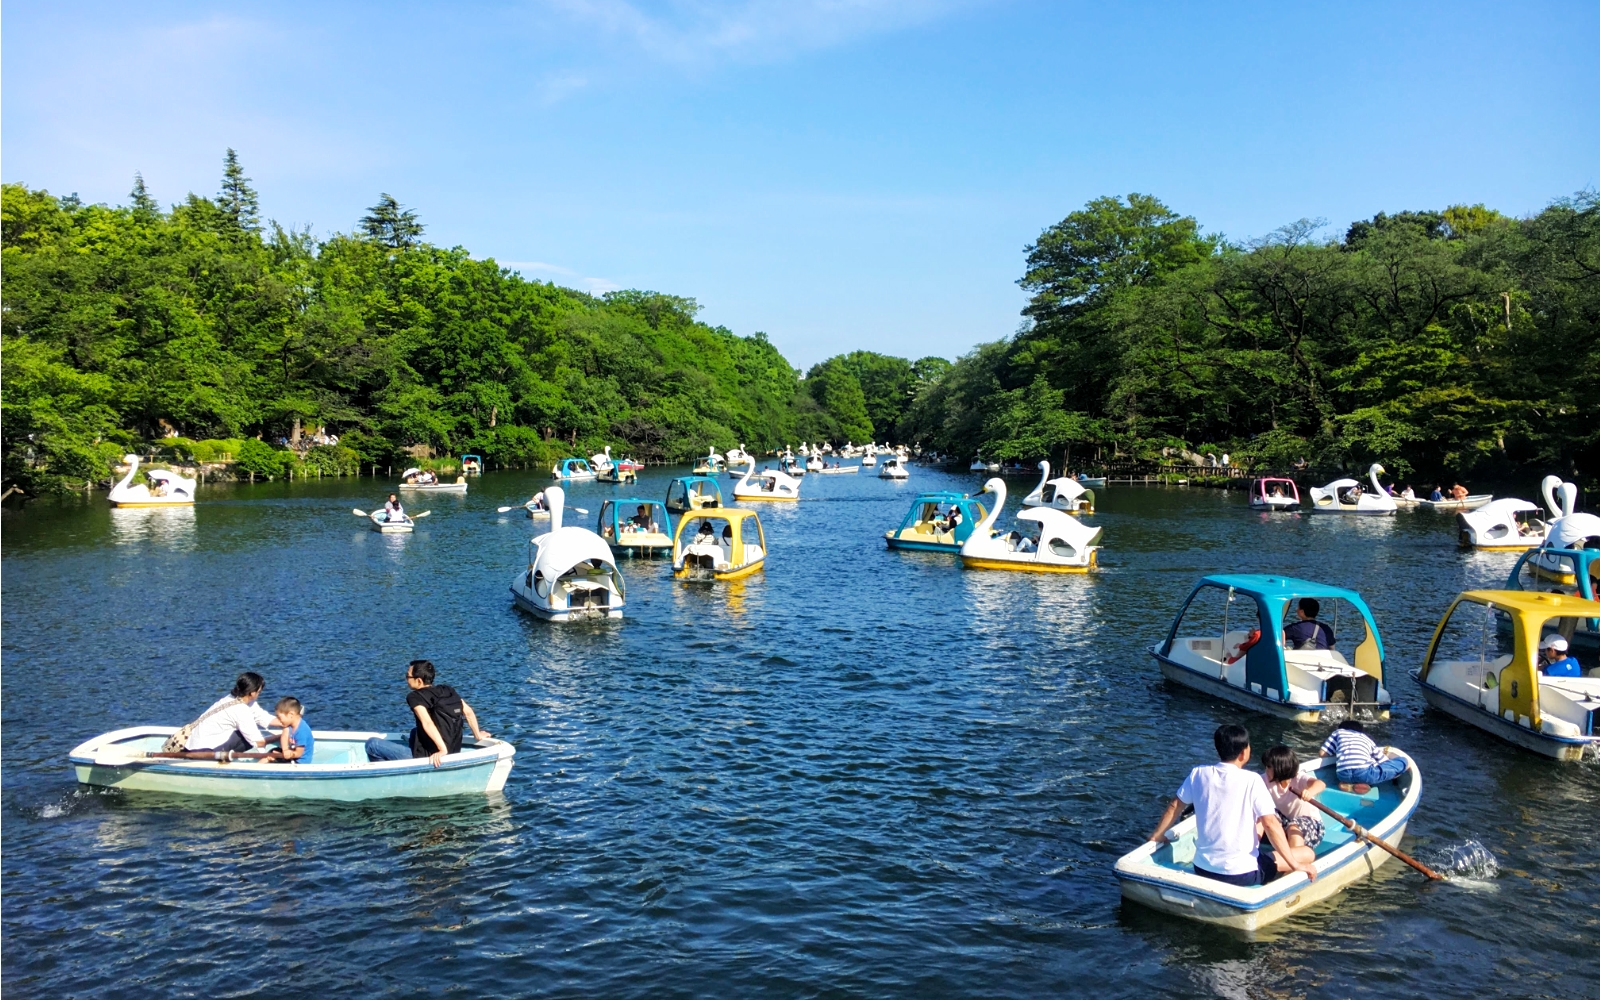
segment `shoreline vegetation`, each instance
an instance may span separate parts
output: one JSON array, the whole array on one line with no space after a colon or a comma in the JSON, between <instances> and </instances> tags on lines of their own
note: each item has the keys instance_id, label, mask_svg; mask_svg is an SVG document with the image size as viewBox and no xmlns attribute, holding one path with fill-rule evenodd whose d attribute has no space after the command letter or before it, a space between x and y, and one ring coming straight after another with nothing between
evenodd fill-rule
<instances>
[{"instance_id":1,"label":"shoreline vegetation","mask_svg":"<svg viewBox=\"0 0 1600 1000\"><path fill-rule=\"evenodd\" d=\"M128 450L230 479L352 475L415 464L450 472L461 453L482 454L492 467L535 468L609 447L647 462L680 462L740 444L757 455L800 442L903 441L957 460L1032 461L1048 456L1059 468L1181 465L1228 453L1237 467L1333 473L1381 461L1397 479L1425 482L1551 472L1584 483L1600 455L1600 196L1586 190L1519 220L1478 205L1376 216L1331 239L1307 219L1250 244L1231 243L1147 195L1098 198L1045 230L1027 249L1021 286L1031 294L1019 332L950 361L854 351L798 371L761 332L745 336L698 321L695 300L635 289L596 296L523 277L463 249L429 245L422 222L386 193L353 230L322 238L260 219L257 195L230 149L219 193L161 208L137 174L126 206L92 205L15 183L3 186L3 304L0 405L5 492L25 497L103 487Z\"/></svg>"}]
</instances>

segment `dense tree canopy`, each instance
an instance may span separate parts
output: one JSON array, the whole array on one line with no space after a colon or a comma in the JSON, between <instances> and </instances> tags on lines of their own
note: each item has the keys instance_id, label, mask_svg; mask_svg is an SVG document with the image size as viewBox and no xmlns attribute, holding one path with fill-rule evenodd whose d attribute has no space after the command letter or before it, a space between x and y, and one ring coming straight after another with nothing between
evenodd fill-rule
<instances>
[{"instance_id":1,"label":"dense tree canopy","mask_svg":"<svg viewBox=\"0 0 1600 1000\"><path fill-rule=\"evenodd\" d=\"M126 207L83 205L15 184L3 191L4 337L3 443L5 482L33 492L103 480L123 450L176 433L188 439L262 439L271 443L319 425L330 429L365 462L381 461L420 445L444 454L476 451L502 464L533 464L611 444L647 459L684 459L712 445L770 448L795 441L802 382L763 334L745 337L697 321L693 300L636 290L597 297L520 277L490 261L420 242L422 223L386 194L352 234L315 241L308 233L260 223L257 196L231 150L217 199L192 196L162 212L139 177Z\"/></svg>"},{"instance_id":2,"label":"dense tree canopy","mask_svg":"<svg viewBox=\"0 0 1600 1000\"><path fill-rule=\"evenodd\" d=\"M1519 221L1478 205L1384 216L1357 223L1340 240L1316 241L1317 223L1300 222L1246 248L1201 235L1198 224L1145 195L1097 199L1049 229L1027 250L1028 327L1008 341L980 346L918 395L901 433L949 452L1009 457L1060 455L1075 445L1110 455L1154 457L1165 446L1206 446L1280 466L1302 456L1326 468L1355 467L1380 459L1400 473L1503 476L1531 466L1572 476L1591 472L1600 458L1600 296L1600 200L1588 191Z\"/></svg>"}]
</instances>

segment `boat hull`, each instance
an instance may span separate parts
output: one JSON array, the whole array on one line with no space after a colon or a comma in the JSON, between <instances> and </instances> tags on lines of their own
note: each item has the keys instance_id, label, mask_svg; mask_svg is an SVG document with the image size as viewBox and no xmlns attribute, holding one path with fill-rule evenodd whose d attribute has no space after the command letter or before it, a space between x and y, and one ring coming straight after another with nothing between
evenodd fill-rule
<instances>
[{"instance_id":1,"label":"boat hull","mask_svg":"<svg viewBox=\"0 0 1600 1000\"><path fill-rule=\"evenodd\" d=\"M569 609L552 609L530 600L515 588L510 589L517 607L544 620L558 623L589 620L620 619L624 617L623 607L607 607L603 609L581 609L576 611Z\"/></svg>"},{"instance_id":2,"label":"boat hull","mask_svg":"<svg viewBox=\"0 0 1600 1000\"><path fill-rule=\"evenodd\" d=\"M374 522L372 526L373 531L386 534L412 533L414 529L414 524L383 524Z\"/></svg>"},{"instance_id":3,"label":"boat hull","mask_svg":"<svg viewBox=\"0 0 1600 1000\"><path fill-rule=\"evenodd\" d=\"M955 543L943 544L945 543L918 541L893 537L892 533L886 533L885 539L887 548L901 550L934 552L946 554L959 554L961 546Z\"/></svg>"},{"instance_id":4,"label":"boat hull","mask_svg":"<svg viewBox=\"0 0 1600 1000\"><path fill-rule=\"evenodd\" d=\"M969 569L1062 574L1087 574L1095 565L1094 557L1088 565L1068 565L1025 562L966 556L961 556L963 566Z\"/></svg>"},{"instance_id":5,"label":"boat hull","mask_svg":"<svg viewBox=\"0 0 1600 1000\"><path fill-rule=\"evenodd\" d=\"M734 500L738 502L798 502L799 496L758 495L741 495L735 492L734 496Z\"/></svg>"},{"instance_id":6,"label":"boat hull","mask_svg":"<svg viewBox=\"0 0 1600 1000\"><path fill-rule=\"evenodd\" d=\"M1284 893L1285 897L1256 908L1243 907L1223 898L1160 882L1149 882L1118 873L1123 898L1174 916L1245 931L1257 930L1338 894L1352 883L1371 875L1392 858L1386 851L1369 849L1330 872L1320 873L1316 882L1304 883ZM1381 838L1392 844L1398 844L1404 835L1407 823L1403 821Z\"/></svg>"},{"instance_id":7,"label":"boat hull","mask_svg":"<svg viewBox=\"0 0 1600 1000\"><path fill-rule=\"evenodd\" d=\"M147 726L121 730L86 741L71 752L70 759L80 784L133 791L260 800L301 799L340 801L478 795L502 791L512 767L515 748L500 740L487 740L480 746L464 744L462 753L447 755L435 769L426 758L369 764L358 747L373 736L404 743L406 735L373 732L317 731L317 756L359 757L359 761L298 765L208 761L118 762L116 744L134 744L156 749L176 728Z\"/></svg>"},{"instance_id":8,"label":"boat hull","mask_svg":"<svg viewBox=\"0 0 1600 1000\"><path fill-rule=\"evenodd\" d=\"M1319 704L1285 703L1227 683L1221 679L1208 676L1152 651L1163 675L1169 681L1213 696L1251 710L1298 722L1311 723L1318 722L1327 707ZM1388 706L1380 706L1374 709L1379 719L1386 720L1390 714Z\"/></svg>"},{"instance_id":9,"label":"boat hull","mask_svg":"<svg viewBox=\"0 0 1600 1000\"><path fill-rule=\"evenodd\" d=\"M1252 509L1263 510L1295 510L1301 506L1299 501L1285 498L1280 500L1267 499L1267 500L1255 499L1249 500L1249 505Z\"/></svg>"},{"instance_id":10,"label":"boat hull","mask_svg":"<svg viewBox=\"0 0 1600 1000\"><path fill-rule=\"evenodd\" d=\"M143 508L166 507L193 506L195 502L191 499L166 500L158 499L149 500L109 500L111 507L124 508Z\"/></svg>"},{"instance_id":11,"label":"boat hull","mask_svg":"<svg viewBox=\"0 0 1600 1000\"><path fill-rule=\"evenodd\" d=\"M1550 735L1527 728L1494 715L1429 683L1418 679L1417 673L1413 671L1412 676L1430 707L1434 708L1517 746L1557 760L1580 761L1591 741Z\"/></svg>"},{"instance_id":12,"label":"boat hull","mask_svg":"<svg viewBox=\"0 0 1600 1000\"><path fill-rule=\"evenodd\" d=\"M463 483L436 483L434 484L401 484L398 489L403 490L437 492L452 492L467 493L469 484Z\"/></svg>"},{"instance_id":13,"label":"boat hull","mask_svg":"<svg viewBox=\"0 0 1600 1000\"><path fill-rule=\"evenodd\" d=\"M765 557L753 563L735 570L723 571L716 571L711 574L711 581L722 582L743 579L753 574L764 570ZM694 577L686 563L684 567L679 568L674 574L678 579L690 582L709 582L702 579L698 580Z\"/></svg>"}]
</instances>

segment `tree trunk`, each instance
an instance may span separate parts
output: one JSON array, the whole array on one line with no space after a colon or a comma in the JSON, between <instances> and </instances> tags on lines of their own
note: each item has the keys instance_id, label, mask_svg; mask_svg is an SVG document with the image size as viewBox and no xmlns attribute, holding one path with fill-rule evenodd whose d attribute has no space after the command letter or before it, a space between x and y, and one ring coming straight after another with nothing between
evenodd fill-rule
<instances>
[{"instance_id":1,"label":"tree trunk","mask_svg":"<svg viewBox=\"0 0 1600 1000\"><path fill-rule=\"evenodd\" d=\"M290 442L291 446L297 450L299 449L301 441L302 430L300 417L296 414L293 424Z\"/></svg>"},{"instance_id":2,"label":"tree trunk","mask_svg":"<svg viewBox=\"0 0 1600 1000\"><path fill-rule=\"evenodd\" d=\"M497 405L491 406L491 413L489 422L489 426L492 428L496 426L497 420L497 413L498 409Z\"/></svg>"}]
</instances>

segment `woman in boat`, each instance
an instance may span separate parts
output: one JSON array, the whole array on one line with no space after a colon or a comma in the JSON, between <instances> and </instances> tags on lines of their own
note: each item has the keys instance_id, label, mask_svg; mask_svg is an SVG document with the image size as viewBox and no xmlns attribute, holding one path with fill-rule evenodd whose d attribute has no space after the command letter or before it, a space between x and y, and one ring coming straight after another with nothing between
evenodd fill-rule
<instances>
[{"instance_id":1,"label":"woman in boat","mask_svg":"<svg viewBox=\"0 0 1600 1000\"><path fill-rule=\"evenodd\" d=\"M263 746L268 742L261 729L280 725L275 717L255 704L264 686L264 678L256 672L245 672L239 676L229 695L215 702L193 724L182 749L193 751L241 751Z\"/></svg>"},{"instance_id":2,"label":"woman in boat","mask_svg":"<svg viewBox=\"0 0 1600 1000\"><path fill-rule=\"evenodd\" d=\"M1402 499L1415 500L1416 496L1414 491L1407 483L1403 488L1400 495Z\"/></svg>"},{"instance_id":3,"label":"woman in boat","mask_svg":"<svg viewBox=\"0 0 1600 1000\"><path fill-rule=\"evenodd\" d=\"M1312 774L1300 774L1298 759L1291 748L1282 744L1271 747L1263 756L1263 777L1286 835L1290 856L1307 864L1315 864L1315 848L1322 840L1325 830L1323 822L1310 802L1326 788L1326 784ZM1278 871L1285 874L1289 869L1281 856L1278 861Z\"/></svg>"}]
</instances>

